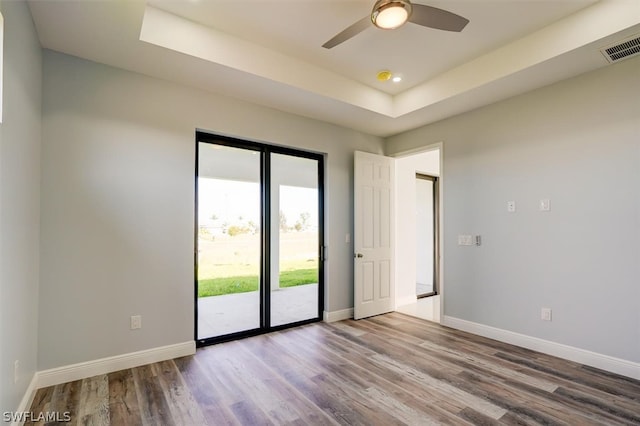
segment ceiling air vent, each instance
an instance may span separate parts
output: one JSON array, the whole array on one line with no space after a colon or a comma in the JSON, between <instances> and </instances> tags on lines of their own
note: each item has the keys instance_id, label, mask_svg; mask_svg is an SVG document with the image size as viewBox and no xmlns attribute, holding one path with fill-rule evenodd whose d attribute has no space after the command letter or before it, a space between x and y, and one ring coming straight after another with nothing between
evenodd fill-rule
<instances>
[{"instance_id":1,"label":"ceiling air vent","mask_svg":"<svg viewBox=\"0 0 640 426\"><path fill-rule=\"evenodd\" d=\"M609 46L601 49L602 53L609 62L612 63L640 54L640 35L637 34L627 39Z\"/></svg>"}]
</instances>

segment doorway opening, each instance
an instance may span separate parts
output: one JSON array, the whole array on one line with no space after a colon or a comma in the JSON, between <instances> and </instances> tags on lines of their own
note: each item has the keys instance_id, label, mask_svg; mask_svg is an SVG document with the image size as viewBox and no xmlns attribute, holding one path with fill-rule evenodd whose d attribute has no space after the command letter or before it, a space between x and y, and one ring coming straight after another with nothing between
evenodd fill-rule
<instances>
[{"instance_id":1,"label":"doorway opening","mask_svg":"<svg viewBox=\"0 0 640 426\"><path fill-rule=\"evenodd\" d=\"M396 311L440 323L445 291L441 267L442 265L441 214L443 193L442 188L443 177L442 164L442 144L438 143L420 150L399 154L395 157L396 165L396 209L398 213L395 226L395 278Z\"/></svg>"},{"instance_id":2,"label":"doorway opening","mask_svg":"<svg viewBox=\"0 0 640 426\"><path fill-rule=\"evenodd\" d=\"M198 346L220 342L320 320L323 305L323 155L197 132L196 169L195 266L195 336Z\"/></svg>"}]
</instances>

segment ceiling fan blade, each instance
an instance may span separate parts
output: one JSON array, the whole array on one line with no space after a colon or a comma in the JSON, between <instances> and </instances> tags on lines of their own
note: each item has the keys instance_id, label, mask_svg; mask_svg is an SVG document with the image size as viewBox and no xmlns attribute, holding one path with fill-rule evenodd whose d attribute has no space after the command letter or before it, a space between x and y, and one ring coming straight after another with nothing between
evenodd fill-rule
<instances>
[{"instance_id":1,"label":"ceiling fan blade","mask_svg":"<svg viewBox=\"0 0 640 426\"><path fill-rule=\"evenodd\" d=\"M370 16L368 15L347 28L322 45L325 49L330 49L343 42L353 37L366 29L372 25Z\"/></svg>"},{"instance_id":2,"label":"ceiling fan blade","mask_svg":"<svg viewBox=\"0 0 640 426\"><path fill-rule=\"evenodd\" d=\"M469 20L463 17L448 11L441 9L425 5L413 3L413 11L409 19L410 22L423 26L441 30L460 32L468 24Z\"/></svg>"}]
</instances>

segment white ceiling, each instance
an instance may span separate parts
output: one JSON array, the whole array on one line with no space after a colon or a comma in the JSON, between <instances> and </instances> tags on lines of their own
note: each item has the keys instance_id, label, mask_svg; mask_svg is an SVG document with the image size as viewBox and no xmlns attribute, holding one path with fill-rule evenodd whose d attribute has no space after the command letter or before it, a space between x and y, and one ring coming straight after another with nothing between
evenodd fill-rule
<instances>
[{"instance_id":1,"label":"white ceiling","mask_svg":"<svg viewBox=\"0 0 640 426\"><path fill-rule=\"evenodd\" d=\"M434 30L409 23L397 30L385 31L372 27L330 50L320 46L348 26L369 14L374 0L104 0L68 1L30 0L29 4L41 43L46 48L305 116L330 122L379 136L388 136L426 124L608 64L598 50L604 46L640 32L640 0L484 0L414 1L449 10L471 21L461 33ZM403 76L401 83L377 82L376 73L384 68Z\"/></svg>"}]
</instances>

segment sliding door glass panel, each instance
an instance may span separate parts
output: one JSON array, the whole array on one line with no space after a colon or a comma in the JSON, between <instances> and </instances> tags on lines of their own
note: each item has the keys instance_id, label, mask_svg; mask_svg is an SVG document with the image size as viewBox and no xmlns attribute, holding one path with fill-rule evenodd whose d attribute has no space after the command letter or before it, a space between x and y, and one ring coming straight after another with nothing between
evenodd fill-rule
<instances>
[{"instance_id":1,"label":"sliding door glass panel","mask_svg":"<svg viewBox=\"0 0 640 426\"><path fill-rule=\"evenodd\" d=\"M271 154L271 181L270 185L271 209L271 235L270 308L271 326L275 326L317 318L319 314L318 300L319 296L319 209L318 160L279 154Z\"/></svg>"},{"instance_id":2,"label":"sliding door glass panel","mask_svg":"<svg viewBox=\"0 0 640 426\"><path fill-rule=\"evenodd\" d=\"M198 340L260 328L261 238L261 157L260 152L206 143L199 143L197 196L198 202L197 270Z\"/></svg>"},{"instance_id":3,"label":"sliding door glass panel","mask_svg":"<svg viewBox=\"0 0 640 426\"><path fill-rule=\"evenodd\" d=\"M434 197L434 181L417 177L416 182L416 254L417 258L416 267L416 292L418 296L430 294L435 292L434 279L434 207L433 203Z\"/></svg>"}]
</instances>

